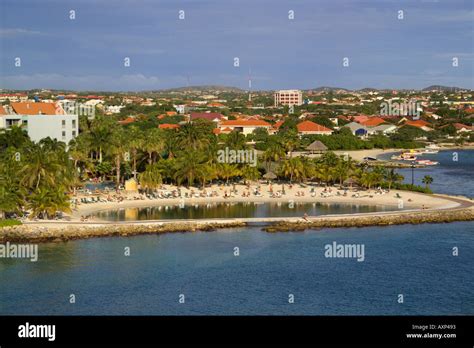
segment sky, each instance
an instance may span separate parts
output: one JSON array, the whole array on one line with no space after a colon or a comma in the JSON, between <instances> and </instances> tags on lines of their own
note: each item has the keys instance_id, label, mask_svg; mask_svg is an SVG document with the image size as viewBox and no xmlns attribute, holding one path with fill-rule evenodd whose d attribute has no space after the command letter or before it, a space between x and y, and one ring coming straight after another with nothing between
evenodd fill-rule
<instances>
[{"instance_id":1,"label":"sky","mask_svg":"<svg viewBox=\"0 0 474 348\"><path fill-rule=\"evenodd\" d=\"M365 88L420 89L434 84L474 89L474 0L327 0L40 0L0 0L0 88L19 89L39 88L102 91L141 91L200 85L224 85L247 89L250 75L253 90L302 89L329 86L353 89ZM125 66L125 58L130 58L130 66ZM239 66L234 66L235 58L239 58ZM343 66L344 58L348 58L348 66ZM453 58L457 58L458 66L453 66ZM75 12L75 18L71 19L71 10ZM184 20L178 17L184 10Z\"/></svg>"}]
</instances>

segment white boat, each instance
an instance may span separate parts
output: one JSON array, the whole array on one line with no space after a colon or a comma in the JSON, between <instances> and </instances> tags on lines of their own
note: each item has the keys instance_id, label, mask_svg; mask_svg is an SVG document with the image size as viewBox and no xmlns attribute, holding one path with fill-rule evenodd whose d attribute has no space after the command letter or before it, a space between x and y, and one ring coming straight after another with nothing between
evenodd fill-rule
<instances>
[{"instance_id":1,"label":"white boat","mask_svg":"<svg viewBox=\"0 0 474 348\"><path fill-rule=\"evenodd\" d=\"M423 154L436 154L440 151L436 150L424 149L423 152Z\"/></svg>"},{"instance_id":2,"label":"white boat","mask_svg":"<svg viewBox=\"0 0 474 348\"><path fill-rule=\"evenodd\" d=\"M424 154L434 154L438 153L440 148L438 146L434 144L432 144L425 146L425 148L426 149L422 150Z\"/></svg>"},{"instance_id":3,"label":"white boat","mask_svg":"<svg viewBox=\"0 0 474 348\"><path fill-rule=\"evenodd\" d=\"M440 163L436 161L426 160L418 160L417 163L420 164L430 166L439 164Z\"/></svg>"},{"instance_id":4,"label":"white boat","mask_svg":"<svg viewBox=\"0 0 474 348\"><path fill-rule=\"evenodd\" d=\"M439 147L435 144L430 144L424 147L427 149L434 150L438 150L441 148Z\"/></svg>"}]
</instances>

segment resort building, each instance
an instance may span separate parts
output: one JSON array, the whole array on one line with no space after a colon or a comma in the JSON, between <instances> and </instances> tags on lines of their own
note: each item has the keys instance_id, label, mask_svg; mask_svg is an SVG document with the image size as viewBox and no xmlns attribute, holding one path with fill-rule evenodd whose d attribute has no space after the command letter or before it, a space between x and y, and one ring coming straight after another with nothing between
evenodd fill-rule
<instances>
[{"instance_id":1,"label":"resort building","mask_svg":"<svg viewBox=\"0 0 474 348\"><path fill-rule=\"evenodd\" d=\"M295 105L299 106L303 104L302 93L301 91L297 90L281 90L274 93L274 106L277 107L281 105L286 106L290 106Z\"/></svg>"},{"instance_id":2,"label":"resort building","mask_svg":"<svg viewBox=\"0 0 474 348\"><path fill-rule=\"evenodd\" d=\"M31 140L37 142L44 138L51 137L49 138L64 142L67 144L78 135L78 114L67 114L59 104L52 103L18 102L14 102L8 106L4 106L0 114L0 129L4 128L8 129L14 126L20 126L26 130Z\"/></svg>"},{"instance_id":3,"label":"resort building","mask_svg":"<svg viewBox=\"0 0 474 348\"><path fill-rule=\"evenodd\" d=\"M308 120L297 124L297 130L299 135L331 135L333 132L333 130Z\"/></svg>"},{"instance_id":4,"label":"resort building","mask_svg":"<svg viewBox=\"0 0 474 348\"><path fill-rule=\"evenodd\" d=\"M254 120L241 119L237 120L229 120L220 122L219 126L222 133L232 131L236 131L241 132L245 135L251 134L257 129L261 128L266 129L268 133L272 126L270 123L260 120Z\"/></svg>"}]
</instances>

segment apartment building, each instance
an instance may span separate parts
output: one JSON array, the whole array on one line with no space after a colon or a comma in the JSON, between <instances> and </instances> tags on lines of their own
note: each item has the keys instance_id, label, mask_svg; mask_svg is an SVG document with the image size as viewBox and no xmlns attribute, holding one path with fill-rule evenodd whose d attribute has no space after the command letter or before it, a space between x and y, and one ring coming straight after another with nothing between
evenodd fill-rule
<instances>
[{"instance_id":1,"label":"apartment building","mask_svg":"<svg viewBox=\"0 0 474 348\"><path fill-rule=\"evenodd\" d=\"M274 93L274 106L277 107L281 105L286 106L290 106L295 105L299 106L303 104L302 93L301 91L297 90L281 90Z\"/></svg>"},{"instance_id":2,"label":"apartment building","mask_svg":"<svg viewBox=\"0 0 474 348\"><path fill-rule=\"evenodd\" d=\"M78 135L78 129L79 127L77 114L67 114L59 104L53 103L18 102L12 103L8 106L0 107L0 129L4 128L8 129L15 125L20 126L26 130L31 140L37 142L44 138L49 137L66 143L67 144Z\"/></svg>"}]
</instances>

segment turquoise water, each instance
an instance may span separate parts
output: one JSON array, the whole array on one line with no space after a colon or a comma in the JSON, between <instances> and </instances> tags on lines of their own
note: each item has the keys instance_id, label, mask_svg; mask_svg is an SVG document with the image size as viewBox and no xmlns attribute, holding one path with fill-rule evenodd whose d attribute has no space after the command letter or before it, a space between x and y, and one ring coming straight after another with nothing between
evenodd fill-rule
<instances>
[{"instance_id":1,"label":"turquoise water","mask_svg":"<svg viewBox=\"0 0 474 348\"><path fill-rule=\"evenodd\" d=\"M423 185L422 180L425 175L429 175L433 177L434 181L430 186L434 192L438 193L449 194L462 195L473 198L474 196L474 182L473 178L474 172L474 150L452 150L448 151L441 151L437 154L423 155L418 159L427 159L440 162L435 166L430 166L423 168L414 168L414 183L417 185ZM411 184L412 176L412 169L400 169L396 170L405 177L404 182ZM391 155L382 155L379 159L389 159Z\"/></svg>"},{"instance_id":2,"label":"turquoise water","mask_svg":"<svg viewBox=\"0 0 474 348\"><path fill-rule=\"evenodd\" d=\"M447 224L432 224L340 229L324 229L302 232L269 234L261 231L259 226L210 232L95 239L39 245L39 261L35 263L25 260L0 259L0 314L165 315L200 315L204 314L235 315L267 314L312 315L328 314L341 315L369 314L412 315L474 314L474 222L458 222ZM440 153L437 157L442 165L428 169L434 178L433 189L438 192L472 195L472 151L460 152L465 161L450 163L448 154ZM359 262L354 258L325 258L325 245L340 244L364 245L364 262ZM76 295L76 304L69 304L70 293ZM399 293L404 295L404 303L397 303ZM130 247L131 256L124 256L125 247ZM185 303L178 303L180 294L185 295ZM294 295L294 303L288 303L289 294ZM458 256L452 256L455 246L459 251ZM239 247L239 256L234 255L235 247Z\"/></svg>"},{"instance_id":3,"label":"turquoise water","mask_svg":"<svg viewBox=\"0 0 474 348\"><path fill-rule=\"evenodd\" d=\"M226 230L215 233L192 233L126 238L112 238L85 240L60 244L40 245L40 260L36 263L25 261L2 261L2 277L0 314L131 314L135 315L156 314L220 314L224 315L275 314L474 314L474 291L472 271L474 267L474 237L471 223L454 223L449 224L340 229L324 229L317 231L269 234L254 228ZM365 260L359 263L354 259L333 259L324 257L324 245L334 242L365 244ZM76 294L76 304L68 303L70 293ZM295 295L295 304L288 304L289 293ZM452 256L453 245L460 249L459 256ZM404 304L397 303L398 294L404 294ZM131 248L131 256L124 256L124 250L127 246ZM178 303L180 293L185 295L185 304ZM239 247L240 256L234 256L234 247Z\"/></svg>"}]
</instances>

